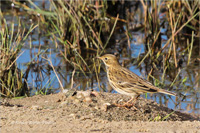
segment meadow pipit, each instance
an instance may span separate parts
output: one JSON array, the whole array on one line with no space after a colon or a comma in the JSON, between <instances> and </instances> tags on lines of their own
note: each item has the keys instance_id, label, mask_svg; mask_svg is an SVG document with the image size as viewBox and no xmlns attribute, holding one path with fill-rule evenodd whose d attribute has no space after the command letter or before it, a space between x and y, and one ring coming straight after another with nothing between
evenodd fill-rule
<instances>
[{"instance_id":1,"label":"meadow pipit","mask_svg":"<svg viewBox=\"0 0 200 133\"><path fill-rule=\"evenodd\" d=\"M162 93L170 95L176 96L176 93L171 92L166 90L161 89L157 87L156 87L146 80L143 79L134 73L124 67L120 66L120 65L116 57L117 56L115 56L111 54L107 54L100 57L96 57L103 61L106 67L107 72L107 76L109 83L113 89L117 91L119 93L128 95L132 97L129 101L122 105L118 104L115 104L116 106L121 107L134 107L136 110L137 108L133 106L134 103L141 94L146 93ZM130 102L133 101L133 102L131 105Z\"/></svg>"}]
</instances>

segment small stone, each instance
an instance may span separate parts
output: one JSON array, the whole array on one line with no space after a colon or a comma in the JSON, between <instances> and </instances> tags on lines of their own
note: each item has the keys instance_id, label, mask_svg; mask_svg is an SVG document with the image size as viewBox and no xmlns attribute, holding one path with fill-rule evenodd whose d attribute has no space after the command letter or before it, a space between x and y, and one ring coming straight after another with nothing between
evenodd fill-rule
<instances>
[{"instance_id":1,"label":"small stone","mask_svg":"<svg viewBox=\"0 0 200 133\"><path fill-rule=\"evenodd\" d=\"M86 97L90 97L91 93L91 91L89 90L87 91L82 91L83 96Z\"/></svg>"},{"instance_id":2,"label":"small stone","mask_svg":"<svg viewBox=\"0 0 200 133\"><path fill-rule=\"evenodd\" d=\"M110 103L105 103L101 106L101 110L105 111L106 112L111 105Z\"/></svg>"},{"instance_id":3,"label":"small stone","mask_svg":"<svg viewBox=\"0 0 200 133\"><path fill-rule=\"evenodd\" d=\"M95 106L94 109L99 110L99 107L97 106Z\"/></svg>"},{"instance_id":4,"label":"small stone","mask_svg":"<svg viewBox=\"0 0 200 133\"><path fill-rule=\"evenodd\" d=\"M75 116L75 114L71 114L68 116L73 117Z\"/></svg>"},{"instance_id":5,"label":"small stone","mask_svg":"<svg viewBox=\"0 0 200 133\"><path fill-rule=\"evenodd\" d=\"M37 105L33 105L32 107L31 105L31 109L36 110L42 110L42 108L41 107Z\"/></svg>"},{"instance_id":6,"label":"small stone","mask_svg":"<svg viewBox=\"0 0 200 133\"><path fill-rule=\"evenodd\" d=\"M62 106L67 104L68 102L69 101L64 101L63 103L62 101L60 105Z\"/></svg>"},{"instance_id":7,"label":"small stone","mask_svg":"<svg viewBox=\"0 0 200 133\"><path fill-rule=\"evenodd\" d=\"M76 115L74 114L72 114L68 115L74 119L76 119Z\"/></svg>"},{"instance_id":8,"label":"small stone","mask_svg":"<svg viewBox=\"0 0 200 133\"><path fill-rule=\"evenodd\" d=\"M61 99L59 99L55 102L61 102Z\"/></svg>"},{"instance_id":9,"label":"small stone","mask_svg":"<svg viewBox=\"0 0 200 133\"><path fill-rule=\"evenodd\" d=\"M16 105L15 105L11 108L16 109L19 107Z\"/></svg>"},{"instance_id":10,"label":"small stone","mask_svg":"<svg viewBox=\"0 0 200 133\"><path fill-rule=\"evenodd\" d=\"M92 102L92 99L90 97L85 97L84 102L90 102L88 103Z\"/></svg>"},{"instance_id":11,"label":"small stone","mask_svg":"<svg viewBox=\"0 0 200 133\"><path fill-rule=\"evenodd\" d=\"M91 94L92 95L96 96L94 97L99 97L99 93L96 91L92 91Z\"/></svg>"},{"instance_id":12,"label":"small stone","mask_svg":"<svg viewBox=\"0 0 200 133\"><path fill-rule=\"evenodd\" d=\"M79 99L75 99L74 102L75 103L80 103L80 100Z\"/></svg>"},{"instance_id":13,"label":"small stone","mask_svg":"<svg viewBox=\"0 0 200 133\"><path fill-rule=\"evenodd\" d=\"M80 99L84 97L82 93L79 91L78 93L77 91L77 95L76 98Z\"/></svg>"},{"instance_id":14,"label":"small stone","mask_svg":"<svg viewBox=\"0 0 200 133\"><path fill-rule=\"evenodd\" d=\"M63 94L64 93L66 97L73 96L74 96L78 93L77 92L75 89L65 90L67 89L63 90Z\"/></svg>"}]
</instances>

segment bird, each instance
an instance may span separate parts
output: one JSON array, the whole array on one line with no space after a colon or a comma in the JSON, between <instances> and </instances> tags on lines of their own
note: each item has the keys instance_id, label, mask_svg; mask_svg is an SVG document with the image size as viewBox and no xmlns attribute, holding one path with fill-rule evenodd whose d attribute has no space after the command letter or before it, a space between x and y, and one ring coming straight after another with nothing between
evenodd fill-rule
<instances>
[{"instance_id":1,"label":"bird","mask_svg":"<svg viewBox=\"0 0 200 133\"><path fill-rule=\"evenodd\" d=\"M103 61L106 67L107 76L110 86L116 91L121 94L124 94L130 96L132 98L125 103L124 104L120 104L114 103L115 106L129 108L133 107L137 110L138 110L134 105L134 104L141 94L146 93L162 93L174 96L177 96L177 94L173 92L162 89L153 85L153 84L146 80L142 78L128 69L120 65L115 55L110 54L106 54L98 58L97 56L97 58ZM131 103L132 101L132 105Z\"/></svg>"}]
</instances>

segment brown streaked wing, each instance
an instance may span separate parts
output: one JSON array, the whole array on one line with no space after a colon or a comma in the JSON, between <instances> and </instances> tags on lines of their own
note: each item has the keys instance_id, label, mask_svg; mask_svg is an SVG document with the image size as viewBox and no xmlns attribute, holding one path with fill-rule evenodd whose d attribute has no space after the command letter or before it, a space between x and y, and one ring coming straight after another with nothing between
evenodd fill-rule
<instances>
[{"instance_id":1,"label":"brown streaked wing","mask_svg":"<svg viewBox=\"0 0 200 133\"><path fill-rule=\"evenodd\" d=\"M122 71L119 72L123 74L121 74L119 75L127 75L123 77L124 76L121 76L121 84L123 84L123 86L127 86L130 89L134 89L136 91L145 93L146 92L157 92L158 89L160 89L154 86L149 82L143 79L131 71L125 68L121 67ZM122 83L123 82L125 83Z\"/></svg>"}]
</instances>

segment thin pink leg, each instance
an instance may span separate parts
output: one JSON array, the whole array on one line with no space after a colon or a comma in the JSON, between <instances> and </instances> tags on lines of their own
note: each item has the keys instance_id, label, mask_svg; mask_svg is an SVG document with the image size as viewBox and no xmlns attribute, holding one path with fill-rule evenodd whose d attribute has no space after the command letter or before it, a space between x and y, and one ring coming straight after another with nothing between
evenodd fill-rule
<instances>
[{"instance_id":1,"label":"thin pink leg","mask_svg":"<svg viewBox=\"0 0 200 133\"><path fill-rule=\"evenodd\" d=\"M121 105L121 104L114 103L115 106L120 107L126 107L124 108L128 109L132 107L136 110L138 110L134 105L139 96L138 96L135 98L133 97L125 103ZM130 104L130 103L132 100L133 102Z\"/></svg>"}]
</instances>

